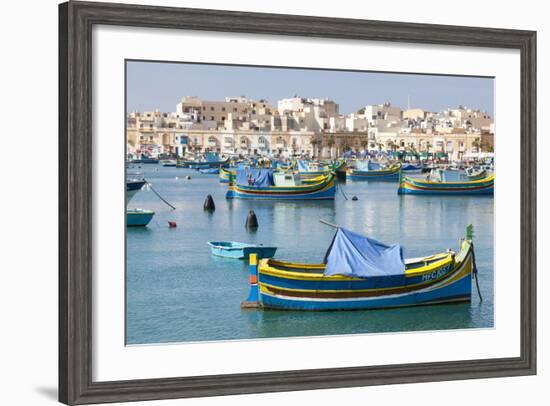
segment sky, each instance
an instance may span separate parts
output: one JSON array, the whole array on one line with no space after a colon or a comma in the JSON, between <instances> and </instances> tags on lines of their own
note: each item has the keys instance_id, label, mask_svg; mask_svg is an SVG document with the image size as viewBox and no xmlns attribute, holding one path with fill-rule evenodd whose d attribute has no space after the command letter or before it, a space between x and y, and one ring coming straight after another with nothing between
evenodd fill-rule
<instances>
[{"instance_id":1,"label":"sky","mask_svg":"<svg viewBox=\"0 0 550 406\"><path fill-rule=\"evenodd\" d=\"M148 111L175 112L177 103L185 96L197 96L204 100L223 100L229 96L244 96L254 99L266 99L276 108L278 100L295 96L311 98L330 98L340 105L340 114L354 113L365 105L387 103L406 109L409 98L411 108L420 108L430 111L438 111L460 105L485 111L494 117L494 79L488 78L368 72L352 72L346 71L232 66L228 65L209 65L182 63L127 61L127 111Z\"/></svg>"}]
</instances>

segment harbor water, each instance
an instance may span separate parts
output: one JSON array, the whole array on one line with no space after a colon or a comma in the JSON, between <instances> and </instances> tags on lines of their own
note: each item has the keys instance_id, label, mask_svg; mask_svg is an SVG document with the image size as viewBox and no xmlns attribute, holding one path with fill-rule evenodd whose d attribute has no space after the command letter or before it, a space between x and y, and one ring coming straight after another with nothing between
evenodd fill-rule
<instances>
[{"instance_id":1,"label":"harbor water","mask_svg":"<svg viewBox=\"0 0 550 406\"><path fill-rule=\"evenodd\" d=\"M136 194L127 207L154 210L156 214L148 227L127 228L127 305L126 344L143 344L285 337L334 335L494 327L493 295L493 198L489 196L397 196L397 182L378 182L356 181L339 182L339 190L334 201L309 202L305 201L285 202L224 199L227 185L218 182L218 175L204 175L194 170L163 167L159 165L143 165L128 169L128 178L143 177L177 210L171 210L152 191L144 189ZM240 303L248 296L248 267L245 261L211 256L207 241L238 241L278 246L276 259L298 262L321 262L334 234L334 229L320 223L319 218L387 243L401 243L405 250L405 257L417 257L452 249L457 251L468 224L474 224L474 240L482 302L473 286L471 303L450 304L377 310L324 312L241 310ZM255 231L244 229L248 210L255 210L260 227ZM203 211L203 203L208 194L212 195L217 209L211 213ZM178 227L168 228L168 221L175 221Z\"/></svg>"}]
</instances>

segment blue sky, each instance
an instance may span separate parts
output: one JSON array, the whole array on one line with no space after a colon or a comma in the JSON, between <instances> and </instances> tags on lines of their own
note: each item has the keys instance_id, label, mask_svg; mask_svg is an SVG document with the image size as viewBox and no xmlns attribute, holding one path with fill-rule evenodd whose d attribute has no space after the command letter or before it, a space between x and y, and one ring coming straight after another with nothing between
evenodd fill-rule
<instances>
[{"instance_id":1,"label":"blue sky","mask_svg":"<svg viewBox=\"0 0 550 406\"><path fill-rule=\"evenodd\" d=\"M184 95L197 96L205 100L222 100L227 96L245 96L255 99L266 99L276 106L277 100L297 95L302 97L321 98L327 97L337 102L340 106L340 113L347 114L356 111L365 105L389 102L406 110L409 95L412 108L418 107L431 111L439 111L446 108L461 105L486 111L494 116L494 80L489 78L361 72L232 66L228 65L204 65L183 63L145 62L129 61L127 65L127 111L151 111L157 109L163 112L175 111L176 105Z\"/></svg>"}]
</instances>

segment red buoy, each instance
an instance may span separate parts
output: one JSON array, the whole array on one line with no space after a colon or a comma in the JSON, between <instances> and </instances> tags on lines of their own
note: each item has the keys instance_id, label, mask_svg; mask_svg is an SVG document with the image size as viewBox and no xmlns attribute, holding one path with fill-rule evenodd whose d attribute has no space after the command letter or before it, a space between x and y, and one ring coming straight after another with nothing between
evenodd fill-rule
<instances>
[{"instance_id":1,"label":"red buoy","mask_svg":"<svg viewBox=\"0 0 550 406\"><path fill-rule=\"evenodd\" d=\"M168 221L169 228L176 228L177 226L176 222L174 221Z\"/></svg>"}]
</instances>

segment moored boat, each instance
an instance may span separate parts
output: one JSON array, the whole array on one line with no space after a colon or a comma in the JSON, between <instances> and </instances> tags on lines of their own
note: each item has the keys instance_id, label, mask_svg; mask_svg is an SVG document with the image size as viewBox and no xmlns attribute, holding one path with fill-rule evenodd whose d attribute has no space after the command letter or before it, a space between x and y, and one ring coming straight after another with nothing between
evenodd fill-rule
<instances>
[{"instance_id":1,"label":"moored boat","mask_svg":"<svg viewBox=\"0 0 550 406\"><path fill-rule=\"evenodd\" d=\"M270 246L266 246L254 244L249 244L240 242L224 241L219 242L208 242L212 254L218 256L237 259L248 259L251 254L256 254L257 258L261 259L264 258L272 258L275 254L278 247Z\"/></svg>"},{"instance_id":2,"label":"moored boat","mask_svg":"<svg viewBox=\"0 0 550 406\"><path fill-rule=\"evenodd\" d=\"M276 172L271 169L238 169L235 176L231 176L227 193L225 198L277 200L334 200L336 191L334 175L330 174L322 178L319 182L313 183L303 183L296 174L283 172Z\"/></svg>"},{"instance_id":3,"label":"moored boat","mask_svg":"<svg viewBox=\"0 0 550 406\"><path fill-rule=\"evenodd\" d=\"M307 162L299 159L297 163L298 167L298 172L301 179L308 179L330 174L332 170L332 167L327 165L322 165L316 162Z\"/></svg>"},{"instance_id":4,"label":"moored boat","mask_svg":"<svg viewBox=\"0 0 550 406\"><path fill-rule=\"evenodd\" d=\"M494 174L477 180L456 181L450 182L435 180L429 180L417 179L412 177L404 176L400 179L398 194L431 195L493 195L494 191Z\"/></svg>"},{"instance_id":5,"label":"moored boat","mask_svg":"<svg viewBox=\"0 0 550 406\"><path fill-rule=\"evenodd\" d=\"M126 198L127 202L131 200L138 191L142 189L146 182L144 179L135 179L129 180L127 179L126 183L127 187L126 192Z\"/></svg>"},{"instance_id":6,"label":"moored boat","mask_svg":"<svg viewBox=\"0 0 550 406\"><path fill-rule=\"evenodd\" d=\"M133 159L131 162L131 163L136 164L157 164L159 163L159 159L158 158L154 158L146 155L141 155L140 158Z\"/></svg>"},{"instance_id":7,"label":"moored boat","mask_svg":"<svg viewBox=\"0 0 550 406\"><path fill-rule=\"evenodd\" d=\"M161 160L160 163L163 167L176 167L177 163L177 160L173 159L168 159L164 160Z\"/></svg>"},{"instance_id":8,"label":"moored boat","mask_svg":"<svg viewBox=\"0 0 550 406\"><path fill-rule=\"evenodd\" d=\"M406 174L421 173L423 169L423 166L421 165L406 164L402 164L401 167L401 171Z\"/></svg>"},{"instance_id":9,"label":"moored boat","mask_svg":"<svg viewBox=\"0 0 550 406\"><path fill-rule=\"evenodd\" d=\"M216 168L211 168L199 169L199 172L203 174L219 174L220 170L220 168L218 167Z\"/></svg>"},{"instance_id":10,"label":"moored boat","mask_svg":"<svg viewBox=\"0 0 550 406\"><path fill-rule=\"evenodd\" d=\"M236 172L236 169L228 169L221 167L219 171L219 181L222 183L228 183L230 180L231 175L235 176Z\"/></svg>"},{"instance_id":11,"label":"moored boat","mask_svg":"<svg viewBox=\"0 0 550 406\"><path fill-rule=\"evenodd\" d=\"M126 214L126 223L127 227L142 227L147 226L152 219L155 213L154 211L141 209L127 209Z\"/></svg>"},{"instance_id":12,"label":"moored boat","mask_svg":"<svg viewBox=\"0 0 550 406\"><path fill-rule=\"evenodd\" d=\"M395 181L399 180L400 169L400 165L396 165L388 168L372 169L347 169L346 176L353 180L382 180Z\"/></svg>"},{"instance_id":13,"label":"moored boat","mask_svg":"<svg viewBox=\"0 0 550 406\"><path fill-rule=\"evenodd\" d=\"M242 303L242 307L258 307L291 310L308 310L312 311L373 309L455 302L471 301L472 279L476 272L475 261L471 232L461 242L460 250L456 253L448 251L420 258L404 260L402 248L398 244L389 246L339 227L326 255L324 263L318 264L308 264L278 261L273 259L263 259L258 263L255 257L251 255L250 266L250 292L246 301Z\"/></svg>"},{"instance_id":14,"label":"moored boat","mask_svg":"<svg viewBox=\"0 0 550 406\"><path fill-rule=\"evenodd\" d=\"M487 170L486 170L482 168L475 168L471 167L473 168L467 168L464 173L465 177L469 180L478 180L487 177Z\"/></svg>"}]
</instances>

